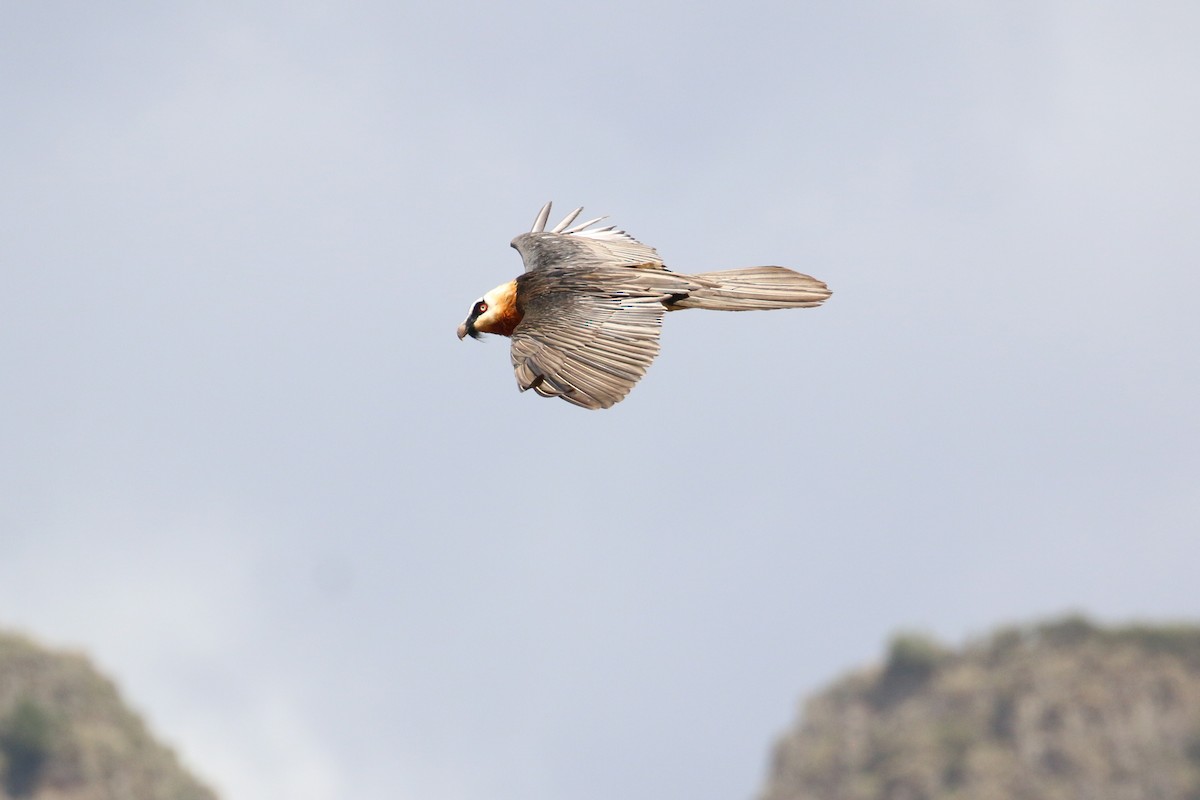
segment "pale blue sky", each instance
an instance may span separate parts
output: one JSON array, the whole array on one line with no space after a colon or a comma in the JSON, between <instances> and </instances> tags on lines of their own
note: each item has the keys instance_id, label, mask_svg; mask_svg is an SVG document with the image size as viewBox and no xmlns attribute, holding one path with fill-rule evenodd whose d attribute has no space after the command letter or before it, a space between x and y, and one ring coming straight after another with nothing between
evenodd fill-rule
<instances>
[{"instance_id":1,"label":"pale blue sky","mask_svg":"<svg viewBox=\"0 0 1200 800\"><path fill-rule=\"evenodd\" d=\"M1080 609L1104 619L1199 617L1200 530L1200 238L1200 11L1193 3L929 3L740 3L707 10L687 3L408 5L365 3L0 4L0 623L91 654L186 760L230 800L749 799L760 786L772 741L791 720L798 700L847 668L874 660L891 631L918 627L955 641L1006 622ZM479 294L520 271L509 242L548 200L611 217L683 272L778 262L824 278L836 292L824 309L766 314L672 314L666 321L662 356L626 402L597 413L516 392L505 341L459 342L453 332Z\"/></svg>"}]
</instances>

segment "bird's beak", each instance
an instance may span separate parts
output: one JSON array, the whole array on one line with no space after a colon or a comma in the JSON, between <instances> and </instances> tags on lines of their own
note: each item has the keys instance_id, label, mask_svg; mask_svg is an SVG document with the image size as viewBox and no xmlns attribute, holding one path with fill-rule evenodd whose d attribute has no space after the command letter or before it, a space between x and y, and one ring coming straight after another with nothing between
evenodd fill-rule
<instances>
[{"instance_id":1,"label":"bird's beak","mask_svg":"<svg viewBox=\"0 0 1200 800\"><path fill-rule=\"evenodd\" d=\"M477 316L473 315L457 327L457 337L461 340L467 336L477 339L481 339L481 334L477 331L474 324Z\"/></svg>"},{"instance_id":2,"label":"bird's beak","mask_svg":"<svg viewBox=\"0 0 1200 800\"><path fill-rule=\"evenodd\" d=\"M477 339L481 338L481 335L474 326L478 315L473 312L463 323L458 326L457 331L457 335L460 341L468 336Z\"/></svg>"}]
</instances>

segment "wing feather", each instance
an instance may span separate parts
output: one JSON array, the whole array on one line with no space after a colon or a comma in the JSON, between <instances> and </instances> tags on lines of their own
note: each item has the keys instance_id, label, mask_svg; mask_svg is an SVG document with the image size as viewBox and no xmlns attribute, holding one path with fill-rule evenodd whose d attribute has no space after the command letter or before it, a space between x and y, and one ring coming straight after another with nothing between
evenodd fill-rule
<instances>
[{"instance_id":1,"label":"wing feather","mask_svg":"<svg viewBox=\"0 0 1200 800\"><path fill-rule=\"evenodd\" d=\"M530 232L540 232L544 231L551 210L552 202L547 202L540 211Z\"/></svg>"},{"instance_id":2,"label":"wing feather","mask_svg":"<svg viewBox=\"0 0 1200 800\"><path fill-rule=\"evenodd\" d=\"M545 231L551 208L549 202L540 212L532 230L513 239L511 244L521 254L527 272L561 266L580 267L638 267L646 269L663 269L663 261L654 248L640 242L626 232L614 226L596 228L590 227L606 218L600 217L573 227L567 228L582 213L582 208L576 209L550 231Z\"/></svg>"},{"instance_id":3,"label":"wing feather","mask_svg":"<svg viewBox=\"0 0 1200 800\"><path fill-rule=\"evenodd\" d=\"M661 301L670 295L652 284L611 284L616 271L572 272L564 281L561 276L535 283L525 298L524 317L512 334L512 363L520 390L532 389L544 396L557 396L584 408L607 408L623 399L644 374L659 351L659 337L665 309Z\"/></svg>"},{"instance_id":4,"label":"wing feather","mask_svg":"<svg viewBox=\"0 0 1200 800\"><path fill-rule=\"evenodd\" d=\"M561 233L578 217L584 208L580 207L575 209L571 212L559 223L554 228L551 232L556 234Z\"/></svg>"}]
</instances>

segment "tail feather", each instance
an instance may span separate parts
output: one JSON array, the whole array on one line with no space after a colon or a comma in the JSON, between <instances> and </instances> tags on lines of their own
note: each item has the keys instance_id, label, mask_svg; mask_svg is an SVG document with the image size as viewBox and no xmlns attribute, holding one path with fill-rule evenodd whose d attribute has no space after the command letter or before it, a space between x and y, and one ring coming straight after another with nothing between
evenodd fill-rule
<instances>
[{"instance_id":1,"label":"tail feather","mask_svg":"<svg viewBox=\"0 0 1200 800\"><path fill-rule=\"evenodd\" d=\"M667 306L669 311L690 308L729 311L762 310L818 306L832 294L824 282L786 268L775 266L765 266L689 275L702 286Z\"/></svg>"}]
</instances>

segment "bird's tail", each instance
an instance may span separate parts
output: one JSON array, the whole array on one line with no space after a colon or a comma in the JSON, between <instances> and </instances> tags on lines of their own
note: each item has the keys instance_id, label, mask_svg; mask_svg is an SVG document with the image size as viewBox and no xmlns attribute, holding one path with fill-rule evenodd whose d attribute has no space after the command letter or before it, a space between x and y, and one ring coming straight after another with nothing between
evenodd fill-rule
<instances>
[{"instance_id":1,"label":"bird's tail","mask_svg":"<svg viewBox=\"0 0 1200 800\"><path fill-rule=\"evenodd\" d=\"M764 266L689 275L702 286L667 306L669 310L692 308L728 311L763 310L818 306L832 294L824 282L786 268L775 266Z\"/></svg>"}]
</instances>

